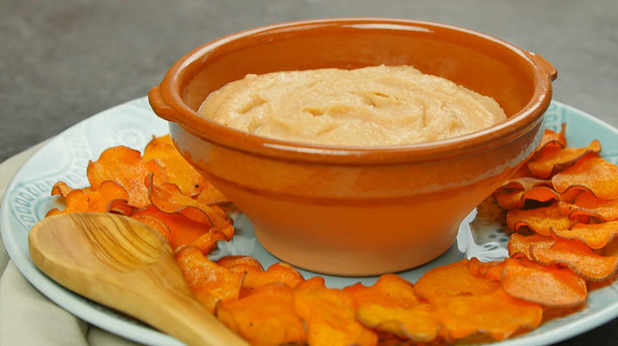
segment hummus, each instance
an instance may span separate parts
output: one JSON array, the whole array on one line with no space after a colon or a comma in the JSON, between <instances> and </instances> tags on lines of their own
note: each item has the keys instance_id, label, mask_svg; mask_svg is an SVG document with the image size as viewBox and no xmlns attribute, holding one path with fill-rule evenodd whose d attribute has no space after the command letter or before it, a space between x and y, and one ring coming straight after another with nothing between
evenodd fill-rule
<instances>
[{"instance_id":1,"label":"hummus","mask_svg":"<svg viewBox=\"0 0 618 346\"><path fill-rule=\"evenodd\" d=\"M477 93L443 78L424 74L410 66L387 66L383 65L352 70L330 69L278 72L259 75L248 74L244 79L232 82L209 95L200 108L199 113L221 124L256 135L288 141L336 146L377 146L398 145L434 141L460 136L489 127L505 119L505 112L495 100Z\"/></svg>"}]
</instances>

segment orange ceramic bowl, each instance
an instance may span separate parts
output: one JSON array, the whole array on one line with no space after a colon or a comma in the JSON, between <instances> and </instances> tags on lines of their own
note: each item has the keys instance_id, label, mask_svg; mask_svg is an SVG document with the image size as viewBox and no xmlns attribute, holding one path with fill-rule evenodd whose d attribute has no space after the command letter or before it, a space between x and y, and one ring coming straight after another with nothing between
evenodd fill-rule
<instances>
[{"instance_id":1,"label":"orange ceramic bowl","mask_svg":"<svg viewBox=\"0 0 618 346\"><path fill-rule=\"evenodd\" d=\"M261 244L276 257L299 267L326 274L361 276L395 272L421 265L439 256L454 243L460 221L519 168L541 140L543 115L551 100L551 83L557 72L541 57L489 36L468 30L434 23L403 20L351 18L305 21L266 26L234 34L203 45L186 55L171 67L161 84L150 91L149 100L156 114L170 122L171 136L180 153L244 212L252 221ZM441 76L497 100L507 113L507 120L490 128L472 134L431 143L383 147L336 147L288 142L251 135L210 121L197 113L199 106L211 92L250 73L259 74L277 71L333 68L350 69L379 64L392 65L411 65L425 73Z\"/></svg>"}]
</instances>

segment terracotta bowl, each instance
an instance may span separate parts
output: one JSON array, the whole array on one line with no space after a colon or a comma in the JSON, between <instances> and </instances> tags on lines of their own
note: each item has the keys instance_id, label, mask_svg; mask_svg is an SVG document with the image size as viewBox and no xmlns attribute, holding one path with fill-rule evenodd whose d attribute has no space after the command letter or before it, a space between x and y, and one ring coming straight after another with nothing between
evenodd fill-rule
<instances>
[{"instance_id":1,"label":"terracotta bowl","mask_svg":"<svg viewBox=\"0 0 618 346\"><path fill-rule=\"evenodd\" d=\"M149 100L156 114L170 122L171 136L180 153L244 212L252 221L261 244L276 257L299 267L326 274L362 276L401 271L423 264L439 256L454 243L460 222L518 168L540 142L543 116L551 101L551 82L556 76L556 70L541 57L489 36L468 30L434 23L387 19L329 19L271 25L234 34L203 45L186 55L171 67L161 84L150 91ZM287 142L247 134L202 118L196 111L209 93L249 73L258 74L276 71L336 68L350 69L379 64L392 65L412 65L425 73L441 76L497 100L507 113L508 120L485 130L448 140L421 144L383 147L335 147Z\"/></svg>"}]
</instances>

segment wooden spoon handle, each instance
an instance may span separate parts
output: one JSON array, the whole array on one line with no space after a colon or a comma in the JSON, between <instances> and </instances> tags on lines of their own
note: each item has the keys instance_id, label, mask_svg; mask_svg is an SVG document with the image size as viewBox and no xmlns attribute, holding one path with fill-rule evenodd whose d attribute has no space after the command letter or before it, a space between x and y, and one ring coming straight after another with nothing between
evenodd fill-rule
<instances>
[{"instance_id":1,"label":"wooden spoon handle","mask_svg":"<svg viewBox=\"0 0 618 346\"><path fill-rule=\"evenodd\" d=\"M239 346L249 346L249 344L222 324L218 319L204 308L191 296L188 297L182 294L171 295L167 291L158 302L148 301L149 311L141 310L148 315L140 318L142 320L189 345L206 345L218 346L222 345Z\"/></svg>"},{"instance_id":2,"label":"wooden spoon handle","mask_svg":"<svg viewBox=\"0 0 618 346\"><path fill-rule=\"evenodd\" d=\"M201 303L194 297L173 257L172 250L166 240L155 231L128 217L101 213L75 213L49 217L36 224L31 230L29 236L30 256L37 267L56 282L73 291L97 302L128 314L190 345L217 345L248 346L248 343L228 329L203 307Z\"/></svg>"}]
</instances>

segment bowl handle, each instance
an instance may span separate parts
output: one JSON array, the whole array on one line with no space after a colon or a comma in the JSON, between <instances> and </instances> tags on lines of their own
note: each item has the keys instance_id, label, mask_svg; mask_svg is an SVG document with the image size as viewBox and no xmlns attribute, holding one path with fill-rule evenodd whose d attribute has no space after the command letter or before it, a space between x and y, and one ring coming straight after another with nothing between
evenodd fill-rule
<instances>
[{"instance_id":1,"label":"bowl handle","mask_svg":"<svg viewBox=\"0 0 618 346\"><path fill-rule=\"evenodd\" d=\"M150 90L148 94L148 100L153 110L159 117L172 122L176 122L177 118L175 110L166 103L163 96L161 92L161 86L157 85Z\"/></svg>"},{"instance_id":2,"label":"bowl handle","mask_svg":"<svg viewBox=\"0 0 618 346\"><path fill-rule=\"evenodd\" d=\"M552 81L556 80L558 73L555 67L544 58L541 56L532 52L528 51L528 52L536 62L540 64L547 72L550 77L551 81Z\"/></svg>"}]
</instances>

